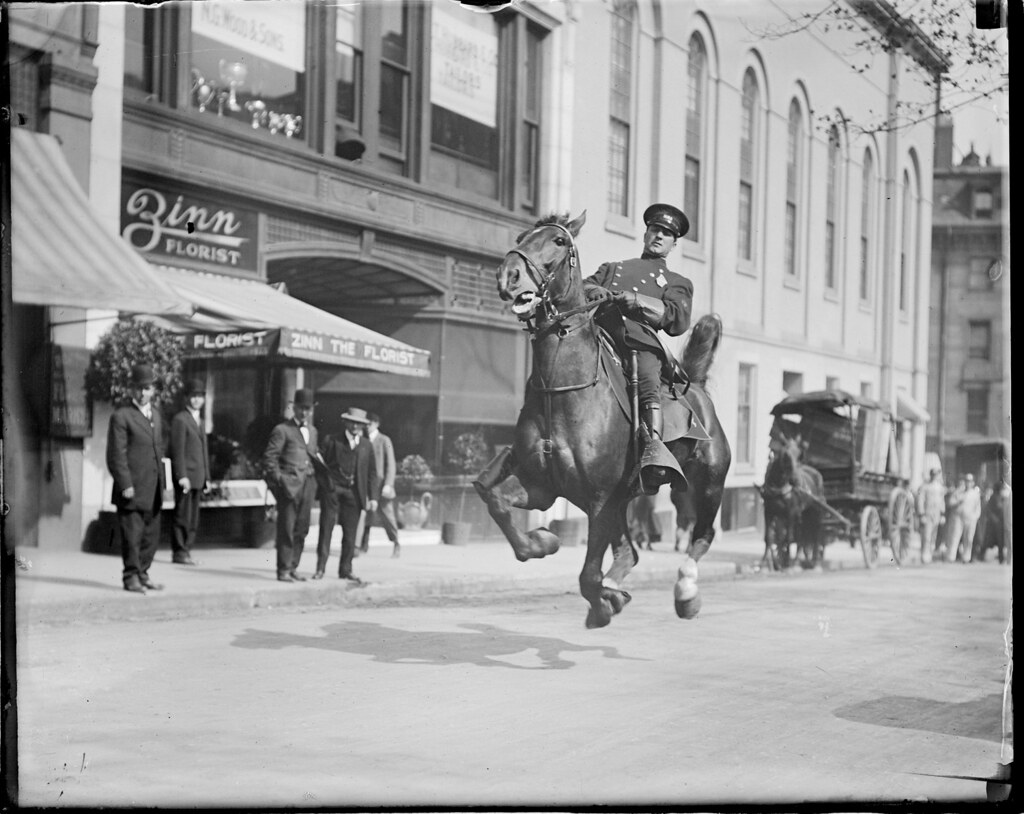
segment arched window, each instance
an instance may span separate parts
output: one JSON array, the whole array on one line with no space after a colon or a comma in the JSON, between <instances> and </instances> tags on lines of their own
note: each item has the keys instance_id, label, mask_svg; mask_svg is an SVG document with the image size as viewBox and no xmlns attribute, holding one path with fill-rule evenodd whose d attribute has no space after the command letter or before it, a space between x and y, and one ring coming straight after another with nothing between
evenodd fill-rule
<instances>
[{"instance_id":1,"label":"arched window","mask_svg":"<svg viewBox=\"0 0 1024 814\"><path fill-rule=\"evenodd\" d=\"M914 238L915 226L914 219L913 192L909 173L904 170L902 182L902 231L900 257L898 300L900 312L905 313L909 307L909 280L915 262L914 253Z\"/></svg>"},{"instance_id":2,"label":"arched window","mask_svg":"<svg viewBox=\"0 0 1024 814\"><path fill-rule=\"evenodd\" d=\"M707 96L707 55L701 38L695 34L690 38L688 65L688 95L686 115L684 208L691 226L685 237L697 243L700 239L701 227L700 209L704 146L703 142L704 114Z\"/></svg>"},{"instance_id":3,"label":"arched window","mask_svg":"<svg viewBox=\"0 0 1024 814\"><path fill-rule=\"evenodd\" d=\"M784 269L787 276L793 278L798 277L798 249L800 213L800 191L802 180L804 130L802 113L798 101L793 99L790 105L788 121L786 188L785 223L784 237L785 241Z\"/></svg>"},{"instance_id":4,"label":"arched window","mask_svg":"<svg viewBox=\"0 0 1024 814\"><path fill-rule=\"evenodd\" d=\"M862 169L862 188L860 242L860 256L859 297L862 303L869 300L871 288L870 284L872 273L873 232L874 194L875 185L873 159L871 150L865 150Z\"/></svg>"},{"instance_id":5,"label":"arched window","mask_svg":"<svg viewBox=\"0 0 1024 814\"><path fill-rule=\"evenodd\" d=\"M834 125L829 129L827 175L825 239L825 286L827 290L835 291L837 287L837 226L839 215L838 208L840 161L840 144L838 128Z\"/></svg>"},{"instance_id":6,"label":"arched window","mask_svg":"<svg viewBox=\"0 0 1024 814\"><path fill-rule=\"evenodd\" d=\"M633 56L632 47L635 7L632 0L615 0L612 7L611 22L609 150L608 161L609 182L608 193L609 213L628 217L630 151L631 147L631 116L632 108Z\"/></svg>"},{"instance_id":7,"label":"arched window","mask_svg":"<svg viewBox=\"0 0 1024 814\"><path fill-rule=\"evenodd\" d=\"M742 110L740 140L739 190L738 236L738 253L741 260L750 261L754 259L753 235L756 167L758 136L758 123L759 91L756 78L752 70L748 69L744 74L742 86Z\"/></svg>"}]
</instances>

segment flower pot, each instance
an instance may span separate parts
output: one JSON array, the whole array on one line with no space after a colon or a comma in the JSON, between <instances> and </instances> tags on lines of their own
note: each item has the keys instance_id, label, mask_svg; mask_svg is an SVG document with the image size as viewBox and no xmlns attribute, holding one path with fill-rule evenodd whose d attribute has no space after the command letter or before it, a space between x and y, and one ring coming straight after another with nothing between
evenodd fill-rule
<instances>
[{"instance_id":1,"label":"flower pot","mask_svg":"<svg viewBox=\"0 0 1024 814\"><path fill-rule=\"evenodd\" d=\"M421 529L427 520L432 502L432 495L428 492L424 492L419 501L411 500L398 503L396 507L396 516L401 529Z\"/></svg>"},{"instance_id":2,"label":"flower pot","mask_svg":"<svg viewBox=\"0 0 1024 814\"><path fill-rule=\"evenodd\" d=\"M467 522L444 522L442 525L442 543L449 545L465 545L469 543L472 528L472 524Z\"/></svg>"}]
</instances>

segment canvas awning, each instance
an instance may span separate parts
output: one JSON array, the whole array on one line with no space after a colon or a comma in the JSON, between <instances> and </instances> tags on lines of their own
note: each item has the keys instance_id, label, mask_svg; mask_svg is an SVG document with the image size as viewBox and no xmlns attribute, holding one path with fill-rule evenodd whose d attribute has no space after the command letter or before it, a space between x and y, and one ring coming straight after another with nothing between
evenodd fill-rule
<instances>
[{"instance_id":1,"label":"canvas awning","mask_svg":"<svg viewBox=\"0 0 1024 814\"><path fill-rule=\"evenodd\" d=\"M174 290L194 304L196 312L188 318L169 317L159 320L162 325L184 335L186 358L284 357L306 362L360 368L425 378L430 375L428 351L398 341L297 299L264 282L156 265L153 270Z\"/></svg>"},{"instance_id":2,"label":"canvas awning","mask_svg":"<svg viewBox=\"0 0 1024 814\"><path fill-rule=\"evenodd\" d=\"M917 402L914 398L904 391L898 389L897 394L897 416L900 420L904 420L922 424L927 424L930 420L930 415L926 409Z\"/></svg>"},{"instance_id":3,"label":"canvas awning","mask_svg":"<svg viewBox=\"0 0 1024 814\"><path fill-rule=\"evenodd\" d=\"M11 230L12 298L15 303L50 306L103 309L145 314L190 313L190 304L156 276L144 260L94 214L89 201L70 168L55 137L14 126L11 130Z\"/></svg>"}]
</instances>

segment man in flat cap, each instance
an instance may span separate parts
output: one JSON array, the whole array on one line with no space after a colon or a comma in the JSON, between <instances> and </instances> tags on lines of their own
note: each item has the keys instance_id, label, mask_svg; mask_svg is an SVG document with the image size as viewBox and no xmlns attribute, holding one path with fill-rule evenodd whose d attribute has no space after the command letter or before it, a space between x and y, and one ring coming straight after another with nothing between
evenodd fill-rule
<instances>
[{"instance_id":1,"label":"man in flat cap","mask_svg":"<svg viewBox=\"0 0 1024 814\"><path fill-rule=\"evenodd\" d=\"M366 411L360 408L350 407L341 416L344 432L326 438L321 453L328 475L328 481L321 489L321 521L317 568L314 579L322 579L326 569L334 523L338 522L342 528L342 543L338 577L345 580L355 587L364 584L352 571L355 550L364 529L360 528L360 518L365 524L366 514L377 510L380 485L373 448L364 431L369 422Z\"/></svg>"},{"instance_id":2,"label":"man in flat cap","mask_svg":"<svg viewBox=\"0 0 1024 814\"><path fill-rule=\"evenodd\" d=\"M313 392L309 389L297 389L293 401L293 416L277 424L272 431L263 455L264 476L277 504L276 550L277 554L277 580L284 582L305 581L305 577L298 575L297 569L310 526L312 508L316 493L313 459L319 455L317 432L311 421L314 404Z\"/></svg>"},{"instance_id":3,"label":"man in flat cap","mask_svg":"<svg viewBox=\"0 0 1024 814\"><path fill-rule=\"evenodd\" d=\"M116 508L120 532L123 564L123 584L126 591L145 594L147 590L160 590L163 586L153 582L148 573L158 547L161 527L161 511L164 482L162 461L163 439L160 411L152 404L155 391L155 376L152 366L137 363L131 370L131 403L117 408L109 421L106 457L107 467L113 477L112 501Z\"/></svg>"},{"instance_id":4,"label":"man in flat cap","mask_svg":"<svg viewBox=\"0 0 1024 814\"><path fill-rule=\"evenodd\" d=\"M584 284L588 300L610 300L616 308L603 307L598 313L598 320L611 334L628 359L629 350L637 350L640 413L649 430L651 439L643 458L674 460L661 441L663 428L660 397L661 373L665 352L656 332L661 330L672 336L680 335L690 328L693 288L691 281L667 268L666 257L689 228L687 216L676 207L662 202L648 207L643 216L646 227L643 239L643 252L640 258L602 264ZM645 493L653 493L661 483L668 482L679 475L659 466L645 468L641 480ZM649 454L655 445L662 446L653 455Z\"/></svg>"},{"instance_id":5,"label":"man in flat cap","mask_svg":"<svg viewBox=\"0 0 1024 814\"><path fill-rule=\"evenodd\" d=\"M170 456L175 502L172 544L172 561L177 564L192 566L199 564L190 556L199 525L201 495L207 490L210 473L207 437L202 410L205 400L205 387L203 382L197 379L191 379L186 382L184 394L185 406L172 418Z\"/></svg>"}]
</instances>

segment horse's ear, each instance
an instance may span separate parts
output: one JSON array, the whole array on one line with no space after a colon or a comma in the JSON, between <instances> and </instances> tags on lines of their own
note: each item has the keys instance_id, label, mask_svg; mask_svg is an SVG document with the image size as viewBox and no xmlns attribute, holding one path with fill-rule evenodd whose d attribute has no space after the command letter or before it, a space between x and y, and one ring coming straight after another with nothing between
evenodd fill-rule
<instances>
[{"instance_id":1,"label":"horse's ear","mask_svg":"<svg viewBox=\"0 0 1024 814\"><path fill-rule=\"evenodd\" d=\"M579 232L585 223L586 219L586 209L576 218L565 225L567 229L574 238L577 237Z\"/></svg>"}]
</instances>

